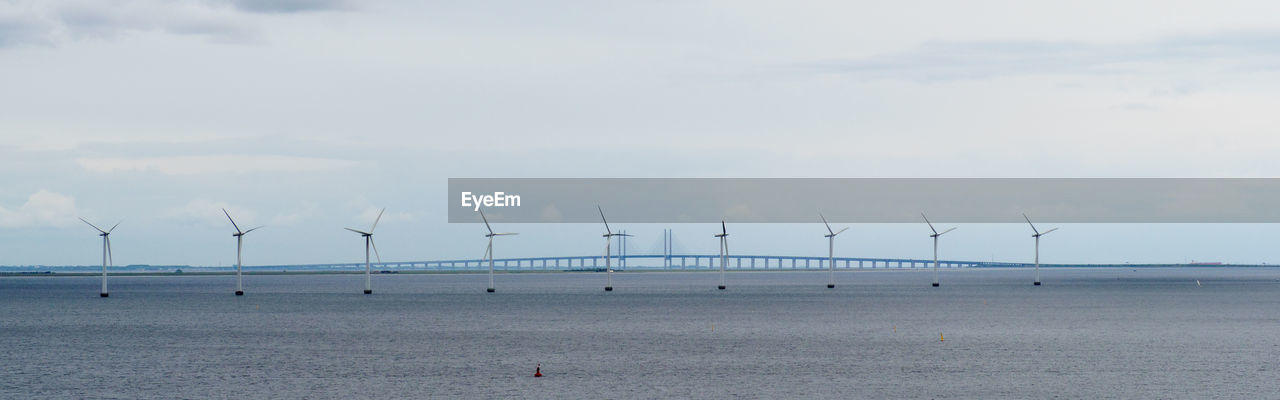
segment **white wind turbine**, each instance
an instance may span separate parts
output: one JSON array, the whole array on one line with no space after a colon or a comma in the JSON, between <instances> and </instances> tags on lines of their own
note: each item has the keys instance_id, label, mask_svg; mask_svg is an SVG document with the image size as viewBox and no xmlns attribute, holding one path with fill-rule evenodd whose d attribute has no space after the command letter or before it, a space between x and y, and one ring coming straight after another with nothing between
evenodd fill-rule
<instances>
[{"instance_id":1,"label":"white wind turbine","mask_svg":"<svg viewBox=\"0 0 1280 400\"><path fill-rule=\"evenodd\" d=\"M381 262L376 246L372 238L375 229L378 222L385 211L384 207L378 215L368 232L366 232L350 228L343 228L345 229L360 234L364 237L366 246L366 269L364 294L372 294L371 283L371 274L370 251L371 246L375 257Z\"/></svg>"},{"instance_id":2,"label":"white wind turbine","mask_svg":"<svg viewBox=\"0 0 1280 400\"><path fill-rule=\"evenodd\" d=\"M728 256L727 239L727 228L723 219L722 221L722 233L714 236L720 239L720 284L717 289L723 290L726 289L725 280L725 270Z\"/></svg>"},{"instance_id":3,"label":"white wind turbine","mask_svg":"<svg viewBox=\"0 0 1280 400\"><path fill-rule=\"evenodd\" d=\"M222 210L233 225L237 232L232 235L236 238L237 244L236 281L236 288L235 295L240 296L244 295L242 281L242 257L241 259L243 235L263 227L261 226L253 228L246 231L242 231L224 208Z\"/></svg>"},{"instance_id":4,"label":"white wind turbine","mask_svg":"<svg viewBox=\"0 0 1280 400\"><path fill-rule=\"evenodd\" d=\"M841 231L833 231L825 219L825 218L820 212L820 218L822 218L824 224L830 233L823 236L829 239L829 271L830 269L829 281L827 285L828 288L835 288L834 277L834 240L837 235L848 229L847 227L841 229Z\"/></svg>"},{"instance_id":5,"label":"white wind turbine","mask_svg":"<svg viewBox=\"0 0 1280 400\"><path fill-rule=\"evenodd\" d=\"M1024 212L1024 217L1033 230L1034 234L1032 236L1035 240L1035 279L1033 284L1037 286L1041 285L1039 270L1039 245L1040 237L1058 229L1056 227L1043 232L1038 231L1036 227L1031 222Z\"/></svg>"},{"instance_id":6,"label":"white wind turbine","mask_svg":"<svg viewBox=\"0 0 1280 400\"><path fill-rule=\"evenodd\" d=\"M940 286L938 273L939 275L938 246L938 241L940 236L951 231L956 229L955 227L949 228L942 232L938 232L924 214L922 212L922 216L933 233L930 236L933 240L934 270L932 287L936 287Z\"/></svg>"},{"instance_id":7,"label":"white wind turbine","mask_svg":"<svg viewBox=\"0 0 1280 400\"><path fill-rule=\"evenodd\" d=\"M107 268L113 261L109 237L110 233L119 225L119 223L104 231L86 220L82 218L79 219L100 232L100 235L103 239L103 264L100 297L107 297L109 296L107 288Z\"/></svg>"},{"instance_id":8,"label":"white wind turbine","mask_svg":"<svg viewBox=\"0 0 1280 400\"><path fill-rule=\"evenodd\" d=\"M611 232L606 219L599 205L597 207L606 228L606 233L602 235L606 240L606 244L604 252L604 257L606 262L607 282L604 291L613 291L611 276L612 271L611 266L611 260L612 256L611 249L611 245L612 237L616 236L623 237L628 237L633 235L621 233L615 233Z\"/></svg>"},{"instance_id":9,"label":"white wind turbine","mask_svg":"<svg viewBox=\"0 0 1280 400\"><path fill-rule=\"evenodd\" d=\"M485 236L488 240L486 255L489 265L489 270L488 274L489 280L489 285L487 289L488 294L496 291L494 284L494 272L493 249L493 240L495 236L518 235L518 233L495 233L487 221L482 210L480 214L488 232Z\"/></svg>"}]
</instances>

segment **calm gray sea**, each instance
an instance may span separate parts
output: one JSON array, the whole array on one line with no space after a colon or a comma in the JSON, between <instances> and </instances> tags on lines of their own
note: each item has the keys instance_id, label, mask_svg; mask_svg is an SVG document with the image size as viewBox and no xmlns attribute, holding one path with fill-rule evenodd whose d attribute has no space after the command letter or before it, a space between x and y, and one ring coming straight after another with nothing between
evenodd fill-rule
<instances>
[{"instance_id":1,"label":"calm gray sea","mask_svg":"<svg viewBox=\"0 0 1280 400\"><path fill-rule=\"evenodd\" d=\"M233 297L234 276L112 277L110 299L99 298L97 277L0 277L0 398L670 398L1277 398L1280 394L1280 268L1119 269L1042 269L1044 286L1034 287L1029 269L944 270L941 288L932 288L928 270L866 270L837 273L838 287L827 290L824 272L731 272L727 291L716 291L716 273L615 273L615 292L605 294L603 273L498 274L498 293L487 294L485 275L374 275L374 295L361 295L362 275L246 276L246 297ZM531 377L539 362L546 377Z\"/></svg>"}]
</instances>

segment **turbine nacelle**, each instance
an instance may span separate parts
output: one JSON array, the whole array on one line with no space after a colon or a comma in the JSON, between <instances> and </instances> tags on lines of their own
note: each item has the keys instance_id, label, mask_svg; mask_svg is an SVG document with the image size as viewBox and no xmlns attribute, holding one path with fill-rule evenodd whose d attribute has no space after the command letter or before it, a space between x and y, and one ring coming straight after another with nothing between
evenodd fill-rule
<instances>
[{"instance_id":1,"label":"turbine nacelle","mask_svg":"<svg viewBox=\"0 0 1280 400\"><path fill-rule=\"evenodd\" d=\"M379 213L368 232L358 230L350 228L343 228L345 229L359 234L367 240L367 246L372 248L373 252L379 263L381 263L380 256L375 243L372 238L375 229L381 217L385 211L384 207Z\"/></svg>"},{"instance_id":2,"label":"turbine nacelle","mask_svg":"<svg viewBox=\"0 0 1280 400\"><path fill-rule=\"evenodd\" d=\"M1043 232L1039 232L1030 236L1034 237L1038 237L1043 236L1058 229L1058 228L1055 227Z\"/></svg>"},{"instance_id":3,"label":"turbine nacelle","mask_svg":"<svg viewBox=\"0 0 1280 400\"><path fill-rule=\"evenodd\" d=\"M99 232L99 236L104 238L104 252L106 253L106 257L107 264L113 264L113 256L110 243L109 236L120 223L120 221L109 229L105 231L81 217L79 217L80 220L92 227ZM104 291L105 289L105 264L104 266Z\"/></svg>"},{"instance_id":4,"label":"turbine nacelle","mask_svg":"<svg viewBox=\"0 0 1280 400\"><path fill-rule=\"evenodd\" d=\"M229 220L233 225L237 232L231 235L234 237L239 237L244 235L248 233L263 227L263 226L254 227L246 231L241 231L240 229L234 220L229 214L225 208L222 210Z\"/></svg>"},{"instance_id":5,"label":"turbine nacelle","mask_svg":"<svg viewBox=\"0 0 1280 400\"><path fill-rule=\"evenodd\" d=\"M830 233L822 237L828 238L832 238L843 232L848 229L848 227L844 228L839 231L833 231L823 214L820 213L820 217L823 221L824 225L829 232Z\"/></svg>"},{"instance_id":6,"label":"turbine nacelle","mask_svg":"<svg viewBox=\"0 0 1280 400\"><path fill-rule=\"evenodd\" d=\"M1031 222L1024 212L1024 218L1028 223L1034 233L1031 237L1038 238L1058 229L1055 227L1043 232L1038 231L1038 229Z\"/></svg>"},{"instance_id":7,"label":"turbine nacelle","mask_svg":"<svg viewBox=\"0 0 1280 400\"><path fill-rule=\"evenodd\" d=\"M350 228L343 228L345 229L359 234L364 237L371 237L373 234L369 232L366 232Z\"/></svg>"},{"instance_id":8,"label":"turbine nacelle","mask_svg":"<svg viewBox=\"0 0 1280 400\"><path fill-rule=\"evenodd\" d=\"M954 227L945 230L941 232L938 232L927 218L924 213L921 213L922 218L924 219L933 233L928 237L936 238L944 234L957 229Z\"/></svg>"},{"instance_id":9,"label":"turbine nacelle","mask_svg":"<svg viewBox=\"0 0 1280 400\"><path fill-rule=\"evenodd\" d=\"M94 228L96 230L100 232L99 236L107 236L119 225L119 221L116 225L114 225L109 229L105 231L81 217L79 219L83 222Z\"/></svg>"},{"instance_id":10,"label":"turbine nacelle","mask_svg":"<svg viewBox=\"0 0 1280 400\"><path fill-rule=\"evenodd\" d=\"M725 222L722 218L722 232L723 233L714 235L714 237L721 238L726 237L730 234L727 233L727 228L725 224Z\"/></svg>"},{"instance_id":11,"label":"turbine nacelle","mask_svg":"<svg viewBox=\"0 0 1280 400\"><path fill-rule=\"evenodd\" d=\"M483 221L489 233L483 236L487 238L491 238L495 236L501 236L516 235L519 233L497 233L493 231L491 227L487 221L487 219L484 215L482 210L479 211Z\"/></svg>"}]
</instances>

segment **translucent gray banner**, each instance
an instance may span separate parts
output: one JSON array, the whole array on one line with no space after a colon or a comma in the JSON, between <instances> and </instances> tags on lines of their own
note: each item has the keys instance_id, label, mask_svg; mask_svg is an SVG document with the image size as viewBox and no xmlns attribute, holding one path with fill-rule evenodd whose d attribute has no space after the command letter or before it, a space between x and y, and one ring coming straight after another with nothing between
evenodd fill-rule
<instances>
[{"instance_id":1,"label":"translucent gray banner","mask_svg":"<svg viewBox=\"0 0 1280 400\"><path fill-rule=\"evenodd\" d=\"M715 178L449 178L448 221L452 223L480 222L479 209L492 221L523 223L599 223L598 204L613 223L709 223L724 220L740 223L817 223L821 212L829 222L868 223L919 223L923 212L936 222L969 223L999 223L1022 222L1024 212L1037 222L1078 223L1280 223L1280 207L1273 205L1280 196L1280 178L1167 178L1163 179L1133 178L1100 179L1090 178L799 178L795 179Z\"/></svg>"}]
</instances>

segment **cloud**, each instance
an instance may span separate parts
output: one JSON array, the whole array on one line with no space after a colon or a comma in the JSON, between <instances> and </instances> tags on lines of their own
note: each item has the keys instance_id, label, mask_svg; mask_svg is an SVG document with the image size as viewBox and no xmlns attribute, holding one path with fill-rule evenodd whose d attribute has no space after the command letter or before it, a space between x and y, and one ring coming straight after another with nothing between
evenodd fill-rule
<instances>
[{"instance_id":1,"label":"cloud","mask_svg":"<svg viewBox=\"0 0 1280 400\"><path fill-rule=\"evenodd\" d=\"M165 209L159 214L164 218L175 221L198 225L211 226L226 226L231 229L231 223L222 210L226 209L236 221L241 229L248 229L256 225L249 225L257 223L256 213L245 208L231 205L225 202L205 199L194 199L183 205Z\"/></svg>"},{"instance_id":2,"label":"cloud","mask_svg":"<svg viewBox=\"0 0 1280 400\"><path fill-rule=\"evenodd\" d=\"M7 12L0 4L0 47L24 43L37 44L48 44L47 35L54 27L45 21L26 18L11 12Z\"/></svg>"},{"instance_id":3,"label":"cloud","mask_svg":"<svg viewBox=\"0 0 1280 400\"><path fill-rule=\"evenodd\" d=\"M399 211L384 212L379 221L380 226L383 223L390 221L412 221L415 217L414 213ZM377 219L383 208L373 207L368 207L363 210L357 218L357 221L367 221L366 223L371 224Z\"/></svg>"},{"instance_id":4,"label":"cloud","mask_svg":"<svg viewBox=\"0 0 1280 400\"><path fill-rule=\"evenodd\" d=\"M1274 69L1280 65L1280 32L1248 32L1194 36L1180 36L1147 42L1101 44L1095 43L1052 41L1006 41L928 42L907 51L857 59L837 59L809 63L802 66L821 72L843 74L871 79L895 79L917 81L947 81L1041 74L1112 74L1141 73L1157 65L1226 62L1226 68L1253 68Z\"/></svg>"},{"instance_id":5,"label":"cloud","mask_svg":"<svg viewBox=\"0 0 1280 400\"><path fill-rule=\"evenodd\" d=\"M229 2L239 9L247 12L268 13L289 13L323 11L346 10L353 8L353 5L348 0L232 0Z\"/></svg>"},{"instance_id":6,"label":"cloud","mask_svg":"<svg viewBox=\"0 0 1280 400\"><path fill-rule=\"evenodd\" d=\"M0 227L54 226L65 226L76 222L78 213L74 198L69 196L42 189L29 196L26 202L16 209L10 209L0 205Z\"/></svg>"},{"instance_id":7,"label":"cloud","mask_svg":"<svg viewBox=\"0 0 1280 400\"><path fill-rule=\"evenodd\" d=\"M50 1L17 0L13 1L0 1L0 47L23 44L50 45L73 39L109 39L133 32L162 32L175 35L204 37L212 41L226 43L243 43L259 40L260 26L251 14L286 14L321 11L341 11L355 9L354 5L346 0L215 0L193 1L141 0L72 0Z\"/></svg>"},{"instance_id":8,"label":"cloud","mask_svg":"<svg viewBox=\"0 0 1280 400\"><path fill-rule=\"evenodd\" d=\"M95 145L172 145L203 144L240 138L235 136L193 133L185 133L181 135L122 135L83 137L64 135L44 134L28 138L14 140L14 148L19 151L33 152L67 151Z\"/></svg>"},{"instance_id":9,"label":"cloud","mask_svg":"<svg viewBox=\"0 0 1280 400\"><path fill-rule=\"evenodd\" d=\"M140 158L83 158L75 161L87 171L101 173L134 172L156 172L168 175L183 175L217 173L292 172L314 172L353 167L359 163L355 161L338 159L273 155L208 155L204 156L183 156Z\"/></svg>"},{"instance_id":10,"label":"cloud","mask_svg":"<svg viewBox=\"0 0 1280 400\"><path fill-rule=\"evenodd\" d=\"M296 225L304 221L315 217L320 214L320 208L316 203L310 202L305 202L289 212L279 214L273 217L270 223L272 225Z\"/></svg>"}]
</instances>

